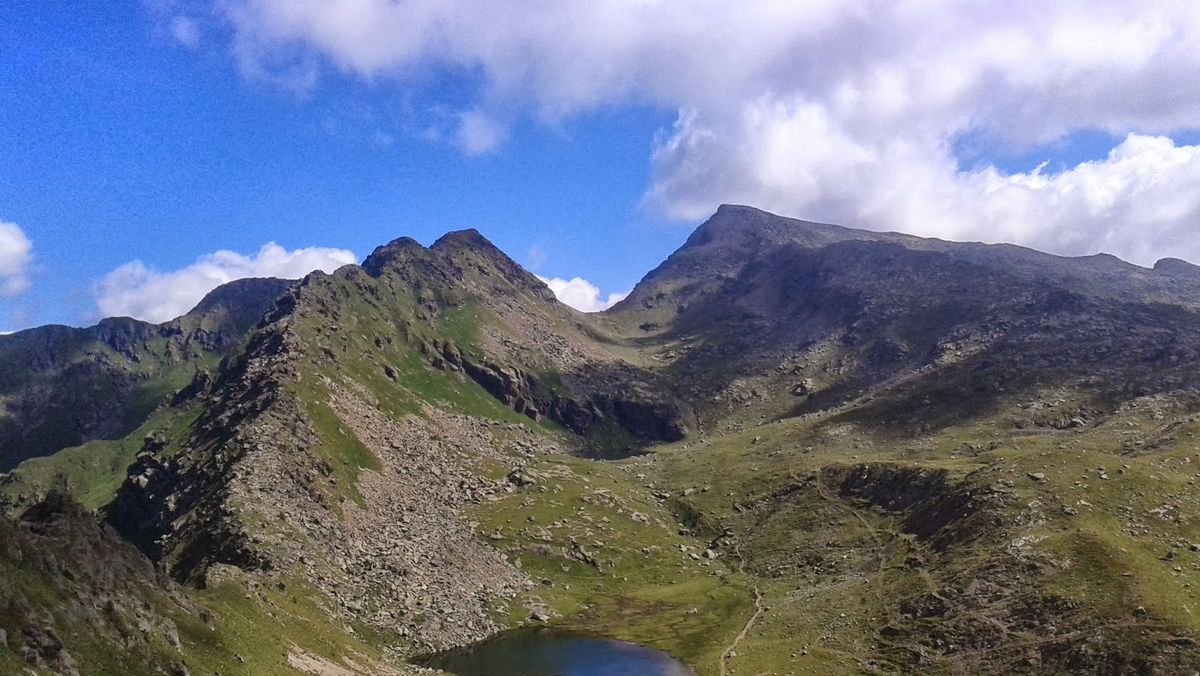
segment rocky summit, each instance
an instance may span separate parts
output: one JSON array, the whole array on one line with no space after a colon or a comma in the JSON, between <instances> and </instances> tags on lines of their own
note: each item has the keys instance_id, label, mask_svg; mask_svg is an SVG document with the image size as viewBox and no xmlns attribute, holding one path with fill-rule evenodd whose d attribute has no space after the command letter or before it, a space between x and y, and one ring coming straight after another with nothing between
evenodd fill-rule
<instances>
[{"instance_id":1,"label":"rocky summit","mask_svg":"<svg viewBox=\"0 0 1200 676\"><path fill-rule=\"evenodd\" d=\"M1108 256L1061 258L1014 246L958 243L799 221L740 206L723 206L623 301L601 314L577 313L475 230L453 231L427 247L405 237L379 247L361 264L296 280L243 280L219 288L184 317L158 326L119 317L84 330L48 326L0 338L0 673L133 674L402 674L430 672L420 658L522 626L548 626L632 642L668 653L699 674L1196 673L1200 662L1200 268L1173 259L1145 269Z\"/></svg>"}]
</instances>

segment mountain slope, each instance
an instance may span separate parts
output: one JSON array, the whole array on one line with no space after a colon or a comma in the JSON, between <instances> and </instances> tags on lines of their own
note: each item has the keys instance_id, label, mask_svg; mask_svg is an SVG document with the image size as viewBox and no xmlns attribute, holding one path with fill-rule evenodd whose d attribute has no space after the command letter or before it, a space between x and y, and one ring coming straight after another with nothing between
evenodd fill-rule
<instances>
[{"instance_id":1,"label":"mountain slope","mask_svg":"<svg viewBox=\"0 0 1200 676\"><path fill-rule=\"evenodd\" d=\"M531 585L527 577L474 533L465 512L512 487L506 476L534 457L568 454L625 454L630 446L681 435L681 415L649 374L626 364L588 335L584 317L555 301L548 288L473 232L450 233L428 249L406 238L379 248L360 267L348 266L331 275L315 273L287 294L208 388L177 407L199 406L204 410L184 436L151 433L106 514L117 529L181 581L208 586L214 572L231 565L275 579L306 579L327 595L340 614L384 633L402 651L461 643L498 629L512 600Z\"/></svg>"},{"instance_id":2,"label":"mountain slope","mask_svg":"<svg viewBox=\"0 0 1200 676\"><path fill-rule=\"evenodd\" d=\"M754 398L754 417L781 418L838 406L870 392L878 399L872 415L906 428L946 424L957 416L984 415L1005 407L1010 395L1072 380L1088 400L1084 407L1107 411L1132 396L1193 386L1197 377L1186 365L1200 354L1197 314L1200 292L1191 276L1138 268L1107 257L1064 259L1015 247L952 243L887 233L872 233L781 218L745 207L724 207L604 318L613 329L638 343L712 423L729 419L740 425L748 420L739 410ZM902 385L903 392L889 398L885 394Z\"/></svg>"},{"instance_id":3,"label":"mountain slope","mask_svg":"<svg viewBox=\"0 0 1200 676\"><path fill-rule=\"evenodd\" d=\"M202 590L179 586L114 532L59 493L12 519L0 518L0 671L7 673L70 674L259 674L336 673L353 668L360 673L405 674L413 672L401 666L388 666L390 659L367 641L327 622L327 612L303 585L267 587L231 569L220 582Z\"/></svg>"},{"instance_id":4,"label":"mountain slope","mask_svg":"<svg viewBox=\"0 0 1200 676\"><path fill-rule=\"evenodd\" d=\"M139 426L148 414L174 391L186 385L198 370L212 369L261 318L292 282L272 279L247 279L230 283L211 292L188 314L159 326L128 318L110 318L84 330L51 325L0 337L0 472L8 471L25 459L50 455L58 450L98 439L120 438Z\"/></svg>"},{"instance_id":5,"label":"mountain slope","mask_svg":"<svg viewBox=\"0 0 1200 676\"><path fill-rule=\"evenodd\" d=\"M751 673L783 667L809 673L1189 673L1200 663L1193 612L1196 565L1178 554L1189 549L1199 496L1189 472L1200 405L1194 365L1200 340L1195 283L1187 264L1165 262L1148 271L1107 257L1063 259L1013 247L951 243L804 223L745 208L727 206L601 321L631 339L697 409L704 436L692 444L659 450L643 470L681 497L678 509L724 525L737 547L722 551L743 561L770 612L752 624L730 665Z\"/></svg>"},{"instance_id":6,"label":"mountain slope","mask_svg":"<svg viewBox=\"0 0 1200 676\"><path fill-rule=\"evenodd\" d=\"M639 642L669 651L704 675L734 673L1191 673L1199 668L1200 500L1193 463L1200 418L1200 384L1191 366L1200 355L1199 276L1187 263L1166 260L1150 271L1103 256L1068 260L1014 247L947 242L794 221L744 207L723 207L622 303L599 316L577 313L475 231L452 232L427 248L405 237L378 248L360 265L312 275L286 291L235 352L123 438L54 454L59 488L74 492L174 581L161 588L213 609L249 674L293 669L386 673L421 653L466 644L512 626L543 623ZM184 641L179 660L189 668L213 664L220 650ZM318 664L295 657L299 626L320 639L299 644ZM270 637L250 654L242 635Z\"/></svg>"}]
</instances>

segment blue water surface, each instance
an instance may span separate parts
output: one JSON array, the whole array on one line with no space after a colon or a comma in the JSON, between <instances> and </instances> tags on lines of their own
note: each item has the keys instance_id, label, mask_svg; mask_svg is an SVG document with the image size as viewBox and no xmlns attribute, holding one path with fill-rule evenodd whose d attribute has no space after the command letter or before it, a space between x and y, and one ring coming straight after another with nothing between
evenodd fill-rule
<instances>
[{"instance_id":1,"label":"blue water surface","mask_svg":"<svg viewBox=\"0 0 1200 676\"><path fill-rule=\"evenodd\" d=\"M625 642L592 637L550 629L509 631L485 642L440 654L421 661L424 665L465 676L695 676L691 669L662 652Z\"/></svg>"}]
</instances>

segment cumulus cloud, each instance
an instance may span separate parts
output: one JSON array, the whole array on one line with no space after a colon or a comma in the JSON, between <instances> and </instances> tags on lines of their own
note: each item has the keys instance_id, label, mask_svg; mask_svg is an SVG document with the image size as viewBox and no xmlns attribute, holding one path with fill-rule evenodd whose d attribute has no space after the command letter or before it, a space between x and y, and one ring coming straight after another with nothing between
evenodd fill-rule
<instances>
[{"instance_id":1,"label":"cumulus cloud","mask_svg":"<svg viewBox=\"0 0 1200 676\"><path fill-rule=\"evenodd\" d=\"M24 292L29 286L28 272L32 261L32 243L23 231L17 224L0 221L0 296L12 296Z\"/></svg>"},{"instance_id":2,"label":"cumulus cloud","mask_svg":"<svg viewBox=\"0 0 1200 676\"><path fill-rule=\"evenodd\" d=\"M127 263L110 272L95 284L94 293L98 310L102 316L128 316L156 323L167 321L189 311L210 291L221 285L237 279L255 277L299 278L315 270L331 271L357 260L352 252L342 249L311 247L289 251L271 241L251 256L223 250L202 256L195 263L179 270L163 272L147 267L140 259Z\"/></svg>"},{"instance_id":3,"label":"cumulus cloud","mask_svg":"<svg viewBox=\"0 0 1200 676\"><path fill-rule=\"evenodd\" d=\"M551 121L591 110L632 103L677 111L677 123L655 141L646 206L671 216L693 219L724 201L743 201L795 215L871 227L1054 247L1058 253L1088 253L1103 247L1142 261L1161 255L1197 255L1177 233L1196 224L1188 197L1159 186L1192 187L1195 148L1170 144L1162 138L1195 125L1200 101L1200 3L1184 0L1138 3L1121 0L1039 0L930 2L926 0L784 0L734 4L721 0L573 0L484 4L462 0L343 0L225 0L217 5L232 28L234 48L247 72L290 73L334 70L367 80L421 81L414 74L434 67L479 76L478 98L462 115L457 139L467 152L490 152L505 140L502 121L524 113ZM1119 141L1112 157L1054 175L1041 171L1009 175L988 167L963 170L954 153L955 141L967 135L1019 152L1055 142L1078 130L1106 131Z\"/></svg>"},{"instance_id":4,"label":"cumulus cloud","mask_svg":"<svg viewBox=\"0 0 1200 676\"><path fill-rule=\"evenodd\" d=\"M610 293L603 297L599 288L588 280L578 277L569 279L557 278L549 278L538 275L541 280L552 290L559 301L583 312L598 312L607 309L626 297L630 291Z\"/></svg>"},{"instance_id":5,"label":"cumulus cloud","mask_svg":"<svg viewBox=\"0 0 1200 676\"><path fill-rule=\"evenodd\" d=\"M686 117L654 153L657 175L647 199L669 207L679 217L700 218L711 212L714 201L750 204L785 214L799 214L808 219L883 230L896 230L948 239L1013 242L1064 255L1110 252L1146 266L1167 255L1200 261L1200 146L1178 145L1168 137L1130 134L1102 160L1085 162L1058 173L1048 173L1043 165L1029 172L1006 174L993 167L961 171L946 147L935 151L905 142L870 143L841 133L812 109L753 104L725 135Z\"/></svg>"}]
</instances>

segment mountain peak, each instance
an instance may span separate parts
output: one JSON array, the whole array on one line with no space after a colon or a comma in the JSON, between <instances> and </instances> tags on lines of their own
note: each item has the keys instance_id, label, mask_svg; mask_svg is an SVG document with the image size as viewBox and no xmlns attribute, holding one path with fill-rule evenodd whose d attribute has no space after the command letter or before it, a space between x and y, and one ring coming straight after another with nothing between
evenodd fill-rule
<instances>
[{"instance_id":1,"label":"mountain peak","mask_svg":"<svg viewBox=\"0 0 1200 676\"><path fill-rule=\"evenodd\" d=\"M739 204L724 203L717 206L716 214L738 213L742 212L757 213L768 213L761 209L752 206Z\"/></svg>"},{"instance_id":2,"label":"mountain peak","mask_svg":"<svg viewBox=\"0 0 1200 676\"><path fill-rule=\"evenodd\" d=\"M615 307L619 309L629 309L639 305L646 307L661 301L651 299L664 295L664 288L700 282L702 286L734 275L745 265L764 253L786 245L815 248L850 240L891 241L901 237L894 234L857 230L840 226L783 217L754 207L723 203L713 215L696 229L683 245L639 283L627 299Z\"/></svg>"},{"instance_id":3,"label":"mountain peak","mask_svg":"<svg viewBox=\"0 0 1200 676\"><path fill-rule=\"evenodd\" d=\"M427 251L421 244L411 237L402 236L386 244L376 247L373 251L363 262L361 267L371 276L377 277L388 267L396 262Z\"/></svg>"},{"instance_id":4,"label":"mountain peak","mask_svg":"<svg viewBox=\"0 0 1200 676\"><path fill-rule=\"evenodd\" d=\"M430 248L438 251L464 248L478 250L498 250L496 246L474 228L450 231L437 240Z\"/></svg>"},{"instance_id":5,"label":"mountain peak","mask_svg":"<svg viewBox=\"0 0 1200 676\"><path fill-rule=\"evenodd\" d=\"M252 314L257 318L262 316L271 302L296 282L277 278L245 278L232 281L222 285L207 293L187 315L195 316L223 310L233 315Z\"/></svg>"},{"instance_id":6,"label":"mountain peak","mask_svg":"<svg viewBox=\"0 0 1200 676\"><path fill-rule=\"evenodd\" d=\"M447 232L427 248L409 236L401 237L377 248L364 260L362 267L370 276L379 276L385 268L417 258L428 260L431 253L441 254L452 259L457 255L467 253L477 253L506 263L509 258L477 230L470 228Z\"/></svg>"},{"instance_id":7,"label":"mountain peak","mask_svg":"<svg viewBox=\"0 0 1200 676\"><path fill-rule=\"evenodd\" d=\"M698 228L685 246L703 244L714 241L732 242L739 241L743 244L767 244L774 245L792 243L804 246L820 246L848 239L885 239L888 235L817 222L784 217L751 206L722 204L713 215Z\"/></svg>"},{"instance_id":8,"label":"mountain peak","mask_svg":"<svg viewBox=\"0 0 1200 676\"><path fill-rule=\"evenodd\" d=\"M399 274L413 283L428 285L439 279L441 283L457 286L464 284L490 284L489 294L499 293L494 281L502 278L517 288L531 293L544 300L551 300L554 296L536 277L529 273L474 228L449 231L427 248L408 237L402 237L375 249L362 264L362 268L370 277L379 277L387 271Z\"/></svg>"},{"instance_id":9,"label":"mountain peak","mask_svg":"<svg viewBox=\"0 0 1200 676\"><path fill-rule=\"evenodd\" d=\"M615 314L689 305L689 300L711 293L749 267L786 249L795 254L835 247L844 252L861 252L883 246L892 251L942 255L1003 277L1034 280L1093 297L1152 298L1165 293L1177 301L1192 306L1200 289L1200 267L1175 259L1165 259L1155 264L1156 275L1144 275L1145 271L1110 254L1066 258L1011 245L954 242L897 233L857 229L778 216L753 207L723 203L665 262L646 276L623 302L614 307ZM1173 282L1166 291L1162 285L1163 279Z\"/></svg>"},{"instance_id":10,"label":"mountain peak","mask_svg":"<svg viewBox=\"0 0 1200 676\"><path fill-rule=\"evenodd\" d=\"M554 295L533 275L527 271L474 228L449 232L441 237L430 247L431 251L439 254L459 269L493 270L516 287L533 293L537 296L549 300ZM489 274L484 272L485 277Z\"/></svg>"},{"instance_id":11,"label":"mountain peak","mask_svg":"<svg viewBox=\"0 0 1200 676\"><path fill-rule=\"evenodd\" d=\"M1175 258L1163 258L1155 263L1153 269L1157 272L1174 277L1184 277L1200 279L1200 266L1198 266L1183 260Z\"/></svg>"}]
</instances>

